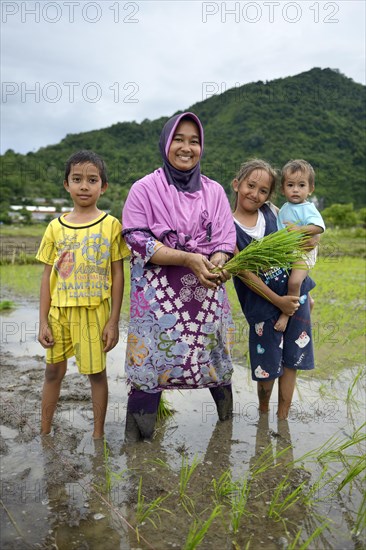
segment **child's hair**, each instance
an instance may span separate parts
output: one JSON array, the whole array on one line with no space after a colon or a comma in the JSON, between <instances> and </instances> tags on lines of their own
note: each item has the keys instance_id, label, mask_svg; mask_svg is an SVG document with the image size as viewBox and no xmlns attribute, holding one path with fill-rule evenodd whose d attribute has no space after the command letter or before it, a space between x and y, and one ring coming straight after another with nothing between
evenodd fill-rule
<instances>
[{"instance_id":1,"label":"child's hair","mask_svg":"<svg viewBox=\"0 0 366 550\"><path fill-rule=\"evenodd\" d=\"M76 164L81 164L90 163L94 165L98 169L103 185L107 182L107 176L106 167L105 163L101 157L92 151L88 150L82 150L75 153L70 156L66 163L64 180L67 181L71 170L71 167Z\"/></svg>"},{"instance_id":2,"label":"child's hair","mask_svg":"<svg viewBox=\"0 0 366 550\"><path fill-rule=\"evenodd\" d=\"M271 179L271 186L269 195L268 199L273 195L276 186L276 182L278 175L276 171L267 161L260 159L255 158L249 160L241 165L239 170L235 178L240 183L245 179L255 170L264 170L268 174ZM236 192L234 207L234 210L237 206L238 198L238 193Z\"/></svg>"},{"instance_id":3,"label":"child's hair","mask_svg":"<svg viewBox=\"0 0 366 550\"><path fill-rule=\"evenodd\" d=\"M282 169L281 174L281 186L283 186L286 178L288 174L292 175L293 174L300 171L302 174L306 174L308 178L310 189L313 189L315 184L315 172L311 164L306 161L302 159L297 159L295 160L291 160L286 163Z\"/></svg>"}]
</instances>

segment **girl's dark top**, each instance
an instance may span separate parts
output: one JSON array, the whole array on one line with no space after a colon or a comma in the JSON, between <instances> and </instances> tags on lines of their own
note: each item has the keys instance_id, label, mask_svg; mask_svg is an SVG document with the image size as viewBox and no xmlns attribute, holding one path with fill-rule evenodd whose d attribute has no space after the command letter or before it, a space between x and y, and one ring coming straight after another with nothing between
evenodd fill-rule
<instances>
[{"instance_id":1,"label":"girl's dark top","mask_svg":"<svg viewBox=\"0 0 366 550\"><path fill-rule=\"evenodd\" d=\"M234 284L242 310L249 324L253 324L267 320L280 314L280 310L273 304L265 298L255 293L241 281L238 277L234 277ZM262 273L259 276L272 291L281 296L286 295L288 291L288 278L289 274L284 268L274 268ZM265 235L278 231L277 230L276 216L266 203L260 209L264 216L265 220ZM248 246L253 239L235 223L237 235L237 246L240 251ZM303 282L301 289L301 295L307 294L315 285L313 280L307 276Z\"/></svg>"}]
</instances>

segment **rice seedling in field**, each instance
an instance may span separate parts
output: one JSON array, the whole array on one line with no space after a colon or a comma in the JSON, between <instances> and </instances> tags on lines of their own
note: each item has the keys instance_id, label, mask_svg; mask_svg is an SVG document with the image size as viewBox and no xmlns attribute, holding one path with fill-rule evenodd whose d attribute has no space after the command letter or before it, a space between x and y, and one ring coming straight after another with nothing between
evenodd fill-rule
<instances>
[{"instance_id":1,"label":"rice seedling in field","mask_svg":"<svg viewBox=\"0 0 366 550\"><path fill-rule=\"evenodd\" d=\"M335 434L324 443L320 448L310 451L295 461L313 460L319 462L322 466L322 470L318 479L304 496L303 501L305 505L311 505L322 500L327 501L331 497L336 497L341 500L341 493L347 486L351 492L354 486L357 488L357 492L362 495L362 500L355 514L353 530L355 536L358 536L366 527L366 499L364 491L364 487L366 479L366 460L364 446L366 439L365 427L366 422L358 428L348 437L341 439ZM329 475L329 468L333 463L337 463L341 465L341 469L337 467L335 473ZM314 496L323 493L323 497L314 498Z\"/></svg>"},{"instance_id":2,"label":"rice seedling in field","mask_svg":"<svg viewBox=\"0 0 366 550\"><path fill-rule=\"evenodd\" d=\"M183 549L186 550L194 550L203 540L213 521L221 512L221 508L218 504L213 510L210 515L208 519L204 521L195 520L191 526Z\"/></svg>"},{"instance_id":3,"label":"rice seedling in field","mask_svg":"<svg viewBox=\"0 0 366 550\"><path fill-rule=\"evenodd\" d=\"M145 462L155 464L158 466L162 467L166 469L170 469L170 467L168 463L162 459L158 457L154 458L147 461Z\"/></svg>"},{"instance_id":4,"label":"rice seedling in field","mask_svg":"<svg viewBox=\"0 0 366 550\"><path fill-rule=\"evenodd\" d=\"M250 483L247 476L244 477L242 481L233 481L231 471L226 469L217 481L213 478L212 483L214 490L214 499L217 505L230 506L230 521L231 529L234 534L238 532L243 515L249 514L247 507L247 503L250 490Z\"/></svg>"},{"instance_id":5,"label":"rice seedling in field","mask_svg":"<svg viewBox=\"0 0 366 550\"><path fill-rule=\"evenodd\" d=\"M15 306L13 301L7 300L5 300L0 302L0 311L6 311L14 308Z\"/></svg>"},{"instance_id":6,"label":"rice seedling in field","mask_svg":"<svg viewBox=\"0 0 366 550\"><path fill-rule=\"evenodd\" d=\"M359 536L366 528L366 493L364 490L363 494L362 501L357 512L357 513L354 526L353 531L356 536Z\"/></svg>"},{"instance_id":7,"label":"rice seedling in field","mask_svg":"<svg viewBox=\"0 0 366 550\"><path fill-rule=\"evenodd\" d=\"M104 472L104 483L100 484L94 485L97 490L100 490L104 493L110 493L113 486L113 482L121 482L128 472L128 469L124 469L122 472L118 473L114 472L111 468L110 463L110 453L106 438L104 438L103 443L103 450Z\"/></svg>"},{"instance_id":8,"label":"rice seedling in field","mask_svg":"<svg viewBox=\"0 0 366 550\"><path fill-rule=\"evenodd\" d=\"M138 497L136 509L136 525L135 530L138 542L140 541L139 529L147 519L152 525L157 530L157 525L155 521L155 516L160 523L160 513L162 512L171 513L171 511L167 509L162 507L161 504L169 495L169 492L167 495L158 497L148 504L145 502L145 498L142 493L142 477L140 477L138 491Z\"/></svg>"},{"instance_id":9,"label":"rice seedling in field","mask_svg":"<svg viewBox=\"0 0 366 550\"><path fill-rule=\"evenodd\" d=\"M251 467L251 473L252 479L269 469L279 467L280 463L279 459L291 449L291 445L287 446L287 447L274 452L271 443L265 449L261 455L259 456Z\"/></svg>"},{"instance_id":10,"label":"rice seedling in field","mask_svg":"<svg viewBox=\"0 0 366 550\"><path fill-rule=\"evenodd\" d=\"M105 488L107 492L110 492L112 485L111 477L112 473L111 471L109 462L110 454L106 438L104 438L103 443L104 458L105 474Z\"/></svg>"},{"instance_id":11,"label":"rice seedling in field","mask_svg":"<svg viewBox=\"0 0 366 550\"><path fill-rule=\"evenodd\" d=\"M334 496L336 492L336 487L335 483L339 475L338 471L329 477L329 470L328 465L324 465L318 477L314 482L309 485L306 492L303 496L303 503L308 507L313 506L318 502L324 501L328 500Z\"/></svg>"},{"instance_id":12,"label":"rice seedling in field","mask_svg":"<svg viewBox=\"0 0 366 550\"><path fill-rule=\"evenodd\" d=\"M248 498L250 490L250 484L247 477L245 477L241 482L237 482L235 489L232 493L230 497L231 511L231 527L234 534L237 534L239 530L242 518L245 515L249 515L249 511L247 510L247 506Z\"/></svg>"},{"instance_id":13,"label":"rice seedling in field","mask_svg":"<svg viewBox=\"0 0 366 550\"><path fill-rule=\"evenodd\" d=\"M340 461L341 457L345 458L348 456L352 457L357 455L347 455L342 452L351 447L364 443L366 440L366 435L365 430L366 422L357 428L351 436L347 437L340 441L338 435L334 434L319 447L308 452L292 462L291 465L311 459L322 463L332 461Z\"/></svg>"},{"instance_id":14,"label":"rice seedling in field","mask_svg":"<svg viewBox=\"0 0 366 550\"><path fill-rule=\"evenodd\" d=\"M363 366L359 368L357 373L353 380L352 384L348 387L346 399L346 403L349 404L352 402L357 402L354 397L354 393L357 387L360 380L364 373L364 368Z\"/></svg>"},{"instance_id":15,"label":"rice seedling in field","mask_svg":"<svg viewBox=\"0 0 366 550\"><path fill-rule=\"evenodd\" d=\"M190 516L194 507L193 501L187 494L187 487L190 479L193 473L196 469L199 464L198 457L194 456L191 467L188 462L188 458L184 455L182 455L182 460L180 472L179 483L179 499L187 513L188 513Z\"/></svg>"},{"instance_id":16,"label":"rice seedling in field","mask_svg":"<svg viewBox=\"0 0 366 550\"><path fill-rule=\"evenodd\" d=\"M350 467L347 473L338 486L338 491L341 491L346 485L354 482L359 476L361 484L363 486L366 479L366 456L361 456L356 458L356 459Z\"/></svg>"},{"instance_id":17,"label":"rice seedling in field","mask_svg":"<svg viewBox=\"0 0 366 550\"><path fill-rule=\"evenodd\" d=\"M282 515L288 508L292 506L297 502L302 499L303 489L307 482L306 480L296 487L293 491L289 492L289 488L291 487L291 483L289 481L289 475L286 475L277 486L270 502L269 508L268 515L276 521L282 520Z\"/></svg>"},{"instance_id":18,"label":"rice seedling in field","mask_svg":"<svg viewBox=\"0 0 366 550\"><path fill-rule=\"evenodd\" d=\"M309 548L311 543L322 534L323 531L330 525L326 522L316 528L312 534L302 543L300 543L300 537L302 532L301 528L296 535L295 539L291 542L290 542L286 548L286 550L305 550Z\"/></svg>"},{"instance_id":19,"label":"rice seedling in field","mask_svg":"<svg viewBox=\"0 0 366 550\"><path fill-rule=\"evenodd\" d=\"M228 501L233 490L233 486L232 477L230 470L225 470L222 474L218 480L212 478L212 484L214 492L214 499L217 504L220 504Z\"/></svg>"},{"instance_id":20,"label":"rice seedling in field","mask_svg":"<svg viewBox=\"0 0 366 550\"><path fill-rule=\"evenodd\" d=\"M329 445L319 454L317 458L319 462L339 461L341 460L343 461L348 458L358 457L361 455L356 455L352 454L350 455L345 453L346 450L359 445L366 441L366 431L365 433L366 421L348 438L347 437L342 440L336 445L334 444L340 439L336 436L328 440L325 445ZM332 445L330 443L333 438Z\"/></svg>"}]
</instances>

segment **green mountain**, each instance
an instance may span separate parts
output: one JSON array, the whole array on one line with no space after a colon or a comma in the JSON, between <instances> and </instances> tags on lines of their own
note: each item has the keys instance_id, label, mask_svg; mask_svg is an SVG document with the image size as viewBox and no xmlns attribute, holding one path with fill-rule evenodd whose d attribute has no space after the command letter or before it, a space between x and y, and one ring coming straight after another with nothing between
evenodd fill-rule
<instances>
[{"instance_id":1,"label":"green mountain","mask_svg":"<svg viewBox=\"0 0 366 550\"><path fill-rule=\"evenodd\" d=\"M325 207L335 203L353 202L356 208L366 206L365 181L365 87L335 70L316 68L298 75L266 82L261 81L230 89L224 93L210 97L187 108L199 115L205 130L205 149L201 171L222 184L230 196L231 181L242 162L255 156L266 159L279 169L290 158L304 158L312 164L316 172L316 195ZM1 157L2 167L1 192L4 208L11 203L26 203L39 196L49 199L65 197L62 181L65 160L78 149L91 149L103 156L108 166L110 188L103 199L103 208L112 207L119 214L122 202L133 182L160 165L158 141L162 126L169 117L153 120L145 120L140 124L133 122L120 122L103 129L66 136L59 144L41 148L36 152L23 155L8 151ZM280 205L282 200L279 193L276 202Z\"/></svg>"}]
</instances>

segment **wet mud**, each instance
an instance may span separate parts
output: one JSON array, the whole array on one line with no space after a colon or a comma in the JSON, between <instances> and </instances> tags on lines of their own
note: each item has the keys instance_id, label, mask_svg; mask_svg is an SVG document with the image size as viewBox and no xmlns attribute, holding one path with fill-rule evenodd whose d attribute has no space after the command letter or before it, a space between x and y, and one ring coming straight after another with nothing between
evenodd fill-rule
<instances>
[{"instance_id":1,"label":"wet mud","mask_svg":"<svg viewBox=\"0 0 366 550\"><path fill-rule=\"evenodd\" d=\"M154 548L160 550L189 548L187 541L191 530L207 522L219 502L221 512L213 520L200 544L199 549L286 549L293 542L301 527L302 531L297 548L326 520L329 526L307 546L316 549L360 549L365 547L365 534L355 531L355 511L360 504L362 492L355 483L351 491L338 494L320 486L311 493L314 502L306 506L301 498L286 509L279 505L300 486L310 489L319 479L321 467L315 460L299 459L311 450L319 448L332 436L343 438L350 436L361 423L365 412L364 377L360 379L351 401L346 396L358 369L349 368L341 378L320 383L313 377L299 378L289 421L277 421L275 393L269 415L258 416L256 390L245 362L236 365L233 383L234 415L232 420L220 422L209 390L164 392L176 414L158 424L154 441L126 444L123 440L127 393L123 370L126 328L122 325L120 344L108 355L109 402L105 431L105 442L92 440L92 412L88 379L78 374L75 363L71 360L62 388L52 436L39 437L40 403L44 371L44 353L37 341L37 303L19 303L15 310L2 315L0 444L1 460L1 549L39 548L125 550ZM238 526L233 520L234 493L237 510L244 503L241 514L237 512ZM154 501L157 509L149 515L140 515ZM283 489L276 509L275 496L281 482ZM183 473L192 470L185 486Z\"/></svg>"}]
</instances>

